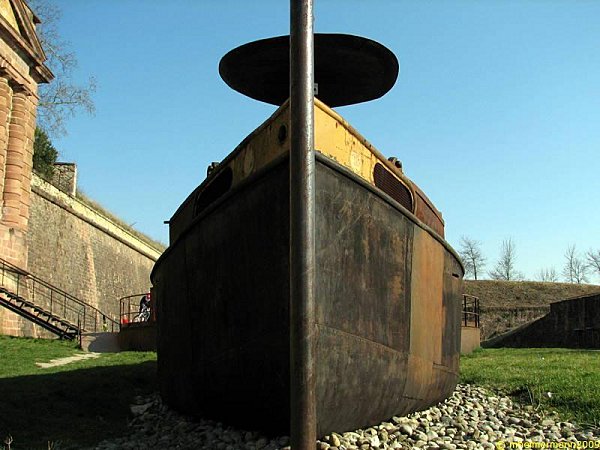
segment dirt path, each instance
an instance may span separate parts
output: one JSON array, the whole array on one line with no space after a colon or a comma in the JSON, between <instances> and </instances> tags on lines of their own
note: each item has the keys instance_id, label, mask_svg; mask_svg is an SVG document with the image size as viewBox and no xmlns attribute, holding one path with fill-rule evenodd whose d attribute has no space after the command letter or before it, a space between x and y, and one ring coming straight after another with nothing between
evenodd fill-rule
<instances>
[{"instance_id":1,"label":"dirt path","mask_svg":"<svg viewBox=\"0 0 600 450\"><path fill-rule=\"evenodd\" d=\"M87 359L96 358L100 356L100 353L80 353L82 354L77 354L73 356L55 359L51 360L48 362L36 362L36 365L41 368L47 368L59 366L68 364L74 362Z\"/></svg>"}]
</instances>

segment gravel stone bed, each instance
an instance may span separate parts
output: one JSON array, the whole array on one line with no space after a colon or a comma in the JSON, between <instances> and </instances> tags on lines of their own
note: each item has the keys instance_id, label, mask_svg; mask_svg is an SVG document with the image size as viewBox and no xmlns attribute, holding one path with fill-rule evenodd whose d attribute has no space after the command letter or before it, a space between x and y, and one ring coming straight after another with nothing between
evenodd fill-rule
<instances>
[{"instance_id":1,"label":"gravel stone bed","mask_svg":"<svg viewBox=\"0 0 600 450\"><path fill-rule=\"evenodd\" d=\"M498 441L511 442L563 442L600 441L600 430L583 430L573 424L535 410L531 405L523 406L513 402L510 398L496 395L482 388L469 385L458 385L453 395L441 404L405 417L394 417L376 426L349 432L332 433L316 441L316 450L355 450L412 448L453 450L458 449L496 449ZM280 449L289 450L289 436L269 438L258 432L234 429L223 424L208 420L193 421L172 411L162 403L156 394L148 398L136 398L136 404L130 406L134 419L129 423L130 432L126 437L102 442L96 446L95 450L147 449L273 450ZM592 445L581 448L596 448Z\"/></svg>"}]
</instances>

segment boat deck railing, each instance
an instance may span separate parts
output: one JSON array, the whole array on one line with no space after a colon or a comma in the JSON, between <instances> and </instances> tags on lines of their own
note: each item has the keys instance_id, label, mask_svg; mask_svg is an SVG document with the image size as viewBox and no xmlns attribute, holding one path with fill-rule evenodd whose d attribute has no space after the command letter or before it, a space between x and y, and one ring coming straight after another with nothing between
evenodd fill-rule
<instances>
[{"instance_id":1,"label":"boat deck railing","mask_svg":"<svg viewBox=\"0 0 600 450\"><path fill-rule=\"evenodd\" d=\"M478 297L466 294L463 294L462 327L471 327L480 328L480 314L479 299Z\"/></svg>"}]
</instances>

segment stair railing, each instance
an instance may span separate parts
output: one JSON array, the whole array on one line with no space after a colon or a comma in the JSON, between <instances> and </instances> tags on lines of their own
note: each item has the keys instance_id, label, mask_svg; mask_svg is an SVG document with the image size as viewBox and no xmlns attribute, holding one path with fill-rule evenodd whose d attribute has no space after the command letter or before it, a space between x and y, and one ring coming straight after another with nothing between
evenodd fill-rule
<instances>
[{"instance_id":1,"label":"stair railing","mask_svg":"<svg viewBox=\"0 0 600 450\"><path fill-rule=\"evenodd\" d=\"M71 324L79 329L79 333L83 332L118 331L119 327L118 322L108 315L97 308L69 294L63 290L16 266L0 258L0 285L10 291L39 308Z\"/></svg>"}]
</instances>

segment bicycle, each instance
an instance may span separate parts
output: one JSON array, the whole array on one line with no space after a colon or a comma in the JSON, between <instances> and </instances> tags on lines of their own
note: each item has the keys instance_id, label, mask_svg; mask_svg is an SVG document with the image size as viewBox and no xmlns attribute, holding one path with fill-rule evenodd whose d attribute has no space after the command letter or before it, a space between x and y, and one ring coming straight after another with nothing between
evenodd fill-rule
<instances>
[{"instance_id":1,"label":"bicycle","mask_svg":"<svg viewBox=\"0 0 600 450\"><path fill-rule=\"evenodd\" d=\"M134 317L133 322L146 322L149 320L151 311L150 312L150 308L146 306L142 306L141 311Z\"/></svg>"}]
</instances>

